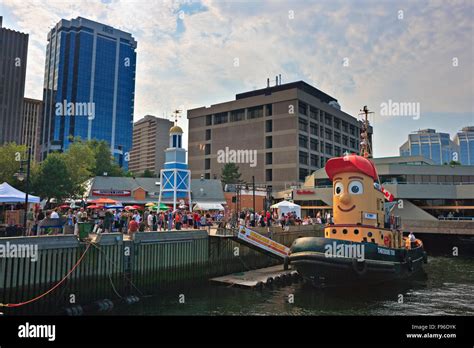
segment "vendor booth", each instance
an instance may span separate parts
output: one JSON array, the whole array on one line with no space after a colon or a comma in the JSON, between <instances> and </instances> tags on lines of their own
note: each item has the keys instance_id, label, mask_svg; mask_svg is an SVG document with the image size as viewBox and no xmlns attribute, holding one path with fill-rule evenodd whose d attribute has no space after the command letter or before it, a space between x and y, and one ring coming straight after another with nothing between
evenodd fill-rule
<instances>
[{"instance_id":1,"label":"vendor booth","mask_svg":"<svg viewBox=\"0 0 474 348\"><path fill-rule=\"evenodd\" d=\"M194 211L213 211L215 210L220 211L224 211L224 207L222 204L216 203L198 202L194 205L193 210Z\"/></svg>"},{"instance_id":2,"label":"vendor booth","mask_svg":"<svg viewBox=\"0 0 474 348\"><path fill-rule=\"evenodd\" d=\"M26 194L5 182L0 185L0 205L11 204L24 204L25 202ZM1 214L0 221L6 225L12 226L19 225L23 225L23 217L25 213L23 209L12 209L8 210L4 209L4 214ZM36 196L28 195L28 203L40 203L40 198Z\"/></svg>"},{"instance_id":3,"label":"vendor booth","mask_svg":"<svg viewBox=\"0 0 474 348\"><path fill-rule=\"evenodd\" d=\"M286 214L290 212L295 212L297 217L301 219L301 206L292 202L284 200L271 206L270 208L272 209L276 209L279 217L283 214L287 215Z\"/></svg>"}]
</instances>

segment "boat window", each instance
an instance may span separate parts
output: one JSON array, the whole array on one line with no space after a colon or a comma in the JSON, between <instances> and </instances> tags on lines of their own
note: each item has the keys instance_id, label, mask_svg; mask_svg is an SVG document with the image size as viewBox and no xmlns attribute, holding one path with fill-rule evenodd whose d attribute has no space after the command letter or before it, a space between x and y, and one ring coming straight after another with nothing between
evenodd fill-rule
<instances>
[{"instance_id":1,"label":"boat window","mask_svg":"<svg viewBox=\"0 0 474 348\"><path fill-rule=\"evenodd\" d=\"M368 237L372 237L372 232L369 232L367 233Z\"/></svg>"},{"instance_id":2,"label":"boat window","mask_svg":"<svg viewBox=\"0 0 474 348\"><path fill-rule=\"evenodd\" d=\"M347 229L343 229L342 233L343 231L343 234L347 234L348 230L347 232Z\"/></svg>"},{"instance_id":3,"label":"boat window","mask_svg":"<svg viewBox=\"0 0 474 348\"><path fill-rule=\"evenodd\" d=\"M354 234L357 234L355 235L359 234L359 230L357 229L355 229L354 232Z\"/></svg>"},{"instance_id":4,"label":"boat window","mask_svg":"<svg viewBox=\"0 0 474 348\"><path fill-rule=\"evenodd\" d=\"M336 229L333 229L332 232L334 234L336 234L337 230L336 232Z\"/></svg>"}]
</instances>

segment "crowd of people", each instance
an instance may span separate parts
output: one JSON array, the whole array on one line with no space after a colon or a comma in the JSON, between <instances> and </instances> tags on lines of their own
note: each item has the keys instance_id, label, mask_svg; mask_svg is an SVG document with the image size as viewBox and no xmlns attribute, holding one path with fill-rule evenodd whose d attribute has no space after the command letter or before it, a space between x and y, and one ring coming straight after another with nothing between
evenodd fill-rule
<instances>
[{"instance_id":1,"label":"crowd of people","mask_svg":"<svg viewBox=\"0 0 474 348\"><path fill-rule=\"evenodd\" d=\"M125 234L132 234L136 232L155 231L166 231L186 229L200 229L209 226L222 220L223 216L222 212L193 212L179 209L174 211L170 209L166 211L156 211L144 209L131 211L105 208L93 209L81 208L64 210L59 208L55 208L48 210L44 210L39 208L31 209L27 214L27 229L26 233L28 236L48 234L78 234L80 223L90 223L92 226L92 233L96 233L121 232Z\"/></svg>"}]
</instances>

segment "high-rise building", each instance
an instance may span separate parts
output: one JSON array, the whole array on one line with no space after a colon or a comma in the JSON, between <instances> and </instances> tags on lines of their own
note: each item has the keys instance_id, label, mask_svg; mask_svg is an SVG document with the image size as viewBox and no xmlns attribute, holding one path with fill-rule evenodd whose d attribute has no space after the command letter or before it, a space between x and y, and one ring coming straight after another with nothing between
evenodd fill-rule
<instances>
[{"instance_id":1,"label":"high-rise building","mask_svg":"<svg viewBox=\"0 0 474 348\"><path fill-rule=\"evenodd\" d=\"M301 183L307 175L324 166L330 157L359 152L361 122L352 116L342 111L335 98L302 81L285 84L279 84L262 89L237 94L235 100L195 109L188 110L189 128L188 148L189 154L189 164L193 178L198 178L202 175L206 178L220 178L223 166L229 162L234 162L238 165L242 180L250 182L254 175L256 183L266 183L272 186L274 190ZM369 129L369 142L371 142L371 129Z\"/></svg>"},{"instance_id":2,"label":"high-rise building","mask_svg":"<svg viewBox=\"0 0 474 348\"><path fill-rule=\"evenodd\" d=\"M165 150L168 146L169 132L174 123L166 119L160 118L150 115L146 115L145 117L134 123L133 132L133 142L132 149L130 153L129 170L135 174L142 173L146 170L153 172L157 177L165 162Z\"/></svg>"},{"instance_id":3,"label":"high-rise building","mask_svg":"<svg viewBox=\"0 0 474 348\"><path fill-rule=\"evenodd\" d=\"M462 165L474 165L474 126L463 127L460 132L458 132L454 138L454 142L459 146L459 160Z\"/></svg>"},{"instance_id":4,"label":"high-rise building","mask_svg":"<svg viewBox=\"0 0 474 348\"><path fill-rule=\"evenodd\" d=\"M459 148L450 138L449 133L439 133L432 129L424 129L408 135L408 140L399 148L400 156L423 156L432 160L437 164L441 164L448 163L456 159L459 153Z\"/></svg>"},{"instance_id":5,"label":"high-rise building","mask_svg":"<svg viewBox=\"0 0 474 348\"><path fill-rule=\"evenodd\" d=\"M21 125L23 113L23 103L27 62L28 36L29 35L2 27L2 17L0 17L0 145L9 142L21 143L22 131Z\"/></svg>"},{"instance_id":6,"label":"high-rise building","mask_svg":"<svg viewBox=\"0 0 474 348\"><path fill-rule=\"evenodd\" d=\"M136 51L137 43L131 34L84 18L79 17L71 20L61 20L48 34L44 83L44 106L42 146L42 160L52 151L63 151L67 149L73 137L104 140L110 144L111 151L120 166L127 168L129 164L125 159L132 146L132 138L136 60Z\"/></svg>"},{"instance_id":7,"label":"high-rise building","mask_svg":"<svg viewBox=\"0 0 474 348\"><path fill-rule=\"evenodd\" d=\"M23 114L22 127L22 138L21 143L27 145L31 150L31 155L35 161L39 161L40 155L40 145L41 125L43 106L43 102L40 100L32 99L28 98L24 98Z\"/></svg>"}]
</instances>

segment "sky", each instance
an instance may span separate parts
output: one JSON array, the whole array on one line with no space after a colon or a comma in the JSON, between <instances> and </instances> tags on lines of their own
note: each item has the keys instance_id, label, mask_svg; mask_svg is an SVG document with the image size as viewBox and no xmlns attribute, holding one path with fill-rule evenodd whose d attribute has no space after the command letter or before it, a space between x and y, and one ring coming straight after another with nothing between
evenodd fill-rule
<instances>
[{"instance_id":1,"label":"sky","mask_svg":"<svg viewBox=\"0 0 474 348\"><path fill-rule=\"evenodd\" d=\"M465 1L317 0L308 1L298 0L236 0L168 1L146 0L0 0L0 14L3 18L3 26L29 34L29 45L25 97L42 99L42 91L47 33L61 19L71 19L80 16L132 33L138 43L134 121L148 114L171 118L173 109L179 108L185 111L179 123L187 133L186 110L232 100L237 93L265 87L267 79L281 74L283 83L303 80L337 99L343 111L355 116L365 104L375 113L369 118L374 129L374 156L398 156L398 150L410 132L429 127L453 135L464 126L474 125L474 0ZM406 115L393 109L384 115L384 105L400 105L396 103L412 103L414 109Z\"/></svg>"}]
</instances>

